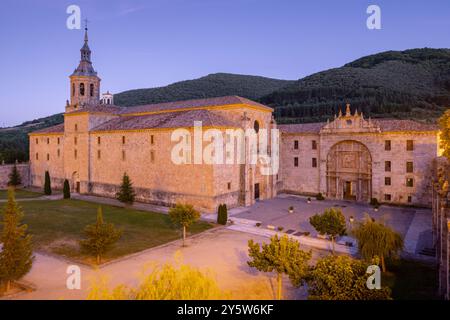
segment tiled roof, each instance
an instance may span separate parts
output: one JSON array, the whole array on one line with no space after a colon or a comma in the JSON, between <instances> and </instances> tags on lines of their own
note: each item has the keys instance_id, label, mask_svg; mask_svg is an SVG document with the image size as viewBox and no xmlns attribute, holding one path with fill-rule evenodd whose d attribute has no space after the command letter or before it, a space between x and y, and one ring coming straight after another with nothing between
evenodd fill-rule
<instances>
[{"instance_id":1,"label":"tiled roof","mask_svg":"<svg viewBox=\"0 0 450 320\"><path fill-rule=\"evenodd\" d=\"M421 122L410 120L383 119L372 119L371 121L380 126L382 132L386 132L409 131L438 131L439 129L437 125L421 123Z\"/></svg>"},{"instance_id":2,"label":"tiled roof","mask_svg":"<svg viewBox=\"0 0 450 320\"><path fill-rule=\"evenodd\" d=\"M226 96L222 97L210 98L170 102L137 106L134 107L122 108L121 114L129 114L162 111L201 107L216 106L238 104L245 104L258 107L264 108L269 111L273 111L273 109L261 104L251 100L237 96Z\"/></svg>"},{"instance_id":3,"label":"tiled roof","mask_svg":"<svg viewBox=\"0 0 450 320\"><path fill-rule=\"evenodd\" d=\"M91 106L87 106L76 110L69 113L67 114L74 114L86 112L106 113L111 114L120 114L123 108L121 107L116 106L112 105L106 105L98 104L100 105Z\"/></svg>"},{"instance_id":4,"label":"tiled roof","mask_svg":"<svg viewBox=\"0 0 450 320\"><path fill-rule=\"evenodd\" d=\"M169 112L154 114L139 116L124 116L113 119L92 129L92 131L105 131L126 130L141 129L164 128L193 127L194 125L194 121L202 121L202 126L238 127L238 125L210 111L201 109L199 110L195 110L175 112Z\"/></svg>"},{"instance_id":5,"label":"tiled roof","mask_svg":"<svg viewBox=\"0 0 450 320\"><path fill-rule=\"evenodd\" d=\"M35 134L50 133L64 133L64 123L63 123L51 127L45 128L31 132L31 134Z\"/></svg>"},{"instance_id":6,"label":"tiled roof","mask_svg":"<svg viewBox=\"0 0 450 320\"><path fill-rule=\"evenodd\" d=\"M320 130L326 123L321 122L319 123L312 123L292 124L278 125L277 128L283 133L316 133L318 134Z\"/></svg>"}]
</instances>

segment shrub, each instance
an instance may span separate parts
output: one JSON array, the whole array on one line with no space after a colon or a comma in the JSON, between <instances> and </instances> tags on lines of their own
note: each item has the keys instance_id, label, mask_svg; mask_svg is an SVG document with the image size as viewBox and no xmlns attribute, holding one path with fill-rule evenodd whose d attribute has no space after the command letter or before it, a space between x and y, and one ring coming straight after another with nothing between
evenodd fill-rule
<instances>
[{"instance_id":1,"label":"shrub","mask_svg":"<svg viewBox=\"0 0 450 320\"><path fill-rule=\"evenodd\" d=\"M20 174L18 170L16 165L14 165L10 174L9 173L9 177L8 186L15 187L19 186L22 183Z\"/></svg>"},{"instance_id":2,"label":"shrub","mask_svg":"<svg viewBox=\"0 0 450 320\"><path fill-rule=\"evenodd\" d=\"M52 194L51 183L50 176L48 171L46 171L45 174L44 190L44 194L46 195L50 195Z\"/></svg>"},{"instance_id":3,"label":"shrub","mask_svg":"<svg viewBox=\"0 0 450 320\"><path fill-rule=\"evenodd\" d=\"M279 232L283 231L284 228L281 226L279 226L278 229L278 231L281 231Z\"/></svg>"},{"instance_id":4,"label":"shrub","mask_svg":"<svg viewBox=\"0 0 450 320\"><path fill-rule=\"evenodd\" d=\"M256 225L258 227L260 227L262 224L259 222L257 222Z\"/></svg>"},{"instance_id":5,"label":"shrub","mask_svg":"<svg viewBox=\"0 0 450 320\"><path fill-rule=\"evenodd\" d=\"M125 172L122 179L122 183L120 189L120 190L116 195L117 199L122 202L126 204L133 204L135 199L135 194L134 190L132 186L132 183L129 177Z\"/></svg>"},{"instance_id":6,"label":"shrub","mask_svg":"<svg viewBox=\"0 0 450 320\"><path fill-rule=\"evenodd\" d=\"M325 199L323 195L321 194L323 193L318 193L316 196L316 200L320 200L321 201Z\"/></svg>"},{"instance_id":7,"label":"shrub","mask_svg":"<svg viewBox=\"0 0 450 320\"><path fill-rule=\"evenodd\" d=\"M220 206L219 204L218 210L217 223L222 225L226 225L228 218L227 208L226 204L221 204Z\"/></svg>"},{"instance_id":8,"label":"shrub","mask_svg":"<svg viewBox=\"0 0 450 320\"><path fill-rule=\"evenodd\" d=\"M379 202L377 198L371 198L370 202L370 206L371 205L375 207L379 207Z\"/></svg>"},{"instance_id":9,"label":"shrub","mask_svg":"<svg viewBox=\"0 0 450 320\"><path fill-rule=\"evenodd\" d=\"M70 191L69 181L66 179L64 180L63 191L63 195L64 199L70 199L71 196Z\"/></svg>"}]
</instances>

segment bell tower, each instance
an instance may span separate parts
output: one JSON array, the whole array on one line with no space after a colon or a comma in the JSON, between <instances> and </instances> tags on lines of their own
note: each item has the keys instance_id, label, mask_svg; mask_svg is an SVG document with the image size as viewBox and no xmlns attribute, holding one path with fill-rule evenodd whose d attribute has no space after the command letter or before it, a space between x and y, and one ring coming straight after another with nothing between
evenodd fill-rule
<instances>
[{"instance_id":1,"label":"bell tower","mask_svg":"<svg viewBox=\"0 0 450 320\"><path fill-rule=\"evenodd\" d=\"M81 58L79 65L70 76L70 103L66 107L66 112L69 112L85 108L87 106L97 106L100 102L100 83L101 79L97 76L97 73L94 69L91 60L91 51L88 45L88 35L87 20L86 22L84 40L84 44L80 50Z\"/></svg>"}]
</instances>

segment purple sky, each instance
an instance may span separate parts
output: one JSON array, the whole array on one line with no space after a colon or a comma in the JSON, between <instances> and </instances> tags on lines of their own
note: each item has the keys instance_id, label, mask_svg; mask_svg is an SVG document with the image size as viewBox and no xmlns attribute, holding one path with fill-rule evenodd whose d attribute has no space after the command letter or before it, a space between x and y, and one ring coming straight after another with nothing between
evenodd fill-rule
<instances>
[{"instance_id":1,"label":"purple sky","mask_svg":"<svg viewBox=\"0 0 450 320\"><path fill-rule=\"evenodd\" d=\"M61 112L69 95L69 75L77 65L83 37L82 30L70 30L66 28L66 9L71 3L81 6L82 19L87 18L91 21L89 27L90 44L94 66L102 80L102 92L109 90L114 93L130 89L163 86L177 81L196 78L212 73L223 72L257 75L285 79L297 79L315 72L339 66L365 55L387 50L399 50L421 47L448 48L450 32L450 0L419 1L415 0L372 0L316 0L312 1L292 0L131 0L127 1L101 0L70 1L60 0L2 0L0 10L0 34L2 40L0 66L0 127L19 124L24 121ZM366 8L371 4L380 5L382 12L382 30L367 30L366 25Z\"/></svg>"}]
</instances>

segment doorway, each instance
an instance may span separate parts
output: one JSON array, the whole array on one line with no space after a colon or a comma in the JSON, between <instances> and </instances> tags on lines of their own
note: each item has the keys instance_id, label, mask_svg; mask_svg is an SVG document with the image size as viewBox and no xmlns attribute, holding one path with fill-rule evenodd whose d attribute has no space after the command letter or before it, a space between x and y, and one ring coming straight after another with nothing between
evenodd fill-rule
<instances>
[{"instance_id":1,"label":"doorway","mask_svg":"<svg viewBox=\"0 0 450 320\"><path fill-rule=\"evenodd\" d=\"M257 182L254 186L254 198L255 200L259 200L260 196L260 184L258 183Z\"/></svg>"},{"instance_id":2,"label":"doorway","mask_svg":"<svg viewBox=\"0 0 450 320\"><path fill-rule=\"evenodd\" d=\"M345 181L344 184L344 193L343 198L347 200L356 200L356 196L354 195L353 194L353 185L352 181Z\"/></svg>"}]
</instances>

